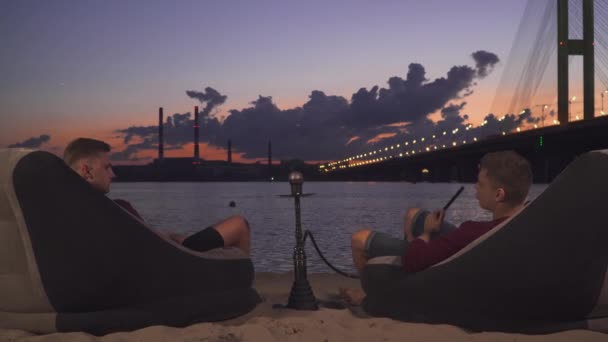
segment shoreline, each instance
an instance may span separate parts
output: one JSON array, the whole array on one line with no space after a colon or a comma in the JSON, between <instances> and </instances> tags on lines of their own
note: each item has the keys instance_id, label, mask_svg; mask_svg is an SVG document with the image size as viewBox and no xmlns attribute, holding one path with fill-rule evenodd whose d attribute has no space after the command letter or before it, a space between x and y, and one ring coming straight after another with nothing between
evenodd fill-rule
<instances>
[{"instance_id":1,"label":"shoreline","mask_svg":"<svg viewBox=\"0 0 608 342\"><path fill-rule=\"evenodd\" d=\"M281 273L258 272L254 284L263 300L254 310L242 316L226 321L210 323L199 323L183 328L177 328L162 326L153 326L130 332L120 332L98 337L79 332L42 335L35 335L19 330L0 330L0 341L33 341L40 342L63 341L71 342L84 341L329 341L475 341L607 341L608 334L583 330L574 330L545 335L530 335L493 332L470 333L456 326L442 324L438 325L411 323L402 322L386 318L374 318L359 315L348 309L331 309L323 307L316 311L303 311L287 309L274 309L273 304L286 304L293 281L293 272ZM335 300L339 287L359 287L359 280L344 277L334 273L312 273L307 276L317 300Z\"/></svg>"}]
</instances>

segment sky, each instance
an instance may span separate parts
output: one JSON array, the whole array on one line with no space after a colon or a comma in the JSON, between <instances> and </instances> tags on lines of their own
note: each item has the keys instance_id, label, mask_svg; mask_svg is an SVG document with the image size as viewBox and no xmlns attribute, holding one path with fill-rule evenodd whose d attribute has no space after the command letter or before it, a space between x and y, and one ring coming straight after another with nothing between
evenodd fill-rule
<instances>
[{"instance_id":1,"label":"sky","mask_svg":"<svg viewBox=\"0 0 608 342\"><path fill-rule=\"evenodd\" d=\"M413 134L411 128L459 118L457 122L479 124L488 114L527 1L464 0L316 1L250 1L52 0L0 0L0 146L28 146L60 153L69 141L81 135L111 142L116 162L143 163L156 156L158 107L165 108L167 157L192 155L192 114L195 104L202 110L201 155L207 159L224 159L226 140L231 139L236 161L254 161L265 156L268 139L272 140L274 157L313 160L337 159L404 134Z\"/></svg>"}]
</instances>

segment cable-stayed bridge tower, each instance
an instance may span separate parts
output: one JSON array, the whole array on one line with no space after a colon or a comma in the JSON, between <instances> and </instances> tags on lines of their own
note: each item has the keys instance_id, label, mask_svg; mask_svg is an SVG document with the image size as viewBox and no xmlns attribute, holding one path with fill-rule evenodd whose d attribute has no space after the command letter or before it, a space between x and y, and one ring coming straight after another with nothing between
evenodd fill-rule
<instances>
[{"instance_id":1,"label":"cable-stayed bridge tower","mask_svg":"<svg viewBox=\"0 0 608 342\"><path fill-rule=\"evenodd\" d=\"M568 24L569 20L568 0L558 0L557 16L558 28L558 59L557 64L558 116L559 124L566 124L569 120L569 70L568 57L571 55L583 55L583 84L584 106L584 119L594 119L594 104L595 100L594 93L594 0L582 0L583 14L583 39L569 39L569 31Z\"/></svg>"}]
</instances>

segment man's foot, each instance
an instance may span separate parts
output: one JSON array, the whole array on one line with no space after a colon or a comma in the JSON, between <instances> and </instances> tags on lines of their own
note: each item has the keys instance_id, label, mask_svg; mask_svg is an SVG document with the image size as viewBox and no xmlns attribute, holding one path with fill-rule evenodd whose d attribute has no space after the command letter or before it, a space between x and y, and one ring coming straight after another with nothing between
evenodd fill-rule
<instances>
[{"instance_id":1,"label":"man's foot","mask_svg":"<svg viewBox=\"0 0 608 342\"><path fill-rule=\"evenodd\" d=\"M345 300L348 304L357 306L361 305L362 302L366 295L365 293L362 289L356 288L341 288L339 289L340 297Z\"/></svg>"}]
</instances>

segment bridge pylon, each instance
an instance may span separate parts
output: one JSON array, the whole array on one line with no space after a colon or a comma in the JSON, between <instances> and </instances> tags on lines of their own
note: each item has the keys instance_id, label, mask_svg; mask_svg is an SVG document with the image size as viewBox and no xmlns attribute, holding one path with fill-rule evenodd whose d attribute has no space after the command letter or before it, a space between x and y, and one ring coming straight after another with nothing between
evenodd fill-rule
<instances>
[{"instance_id":1,"label":"bridge pylon","mask_svg":"<svg viewBox=\"0 0 608 342\"><path fill-rule=\"evenodd\" d=\"M561 125L568 124L570 114L569 83L569 72L568 57L571 55L583 55L583 74L584 120L593 119L595 115L594 100L594 6L594 0L582 0L583 12L583 39L569 39L568 20L568 0L558 0L557 12L558 30L558 56L557 71L558 77L557 81L558 93L558 119Z\"/></svg>"}]
</instances>

